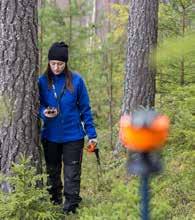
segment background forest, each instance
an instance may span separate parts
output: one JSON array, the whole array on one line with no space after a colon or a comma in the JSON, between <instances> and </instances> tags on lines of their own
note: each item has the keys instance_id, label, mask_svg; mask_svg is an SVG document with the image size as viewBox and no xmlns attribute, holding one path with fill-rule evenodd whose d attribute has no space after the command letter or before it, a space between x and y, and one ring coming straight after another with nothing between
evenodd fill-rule
<instances>
[{"instance_id":1,"label":"background forest","mask_svg":"<svg viewBox=\"0 0 195 220\"><path fill-rule=\"evenodd\" d=\"M69 63L70 69L80 72L83 76L86 82L90 96L93 113L98 134L98 142L102 165L102 171L98 170L94 155L84 154L81 193L83 197L83 202L81 208L76 216L69 216L65 219L96 220L134 220L139 219L139 178L134 176L127 176L125 168L126 158L126 152L117 144L118 138L118 124L120 116L122 99L124 92L124 80L126 57L128 16L129 16L129 1L116 1L80 0L58 1L41 0L39 4L39 72L43 73L47 65L47 57L48 49L54 41L65 41L70 47L70 59ZM155 106L158 111L168 115L171 120L171 129L169 139L162 153L164 164L164 169L161 175L156 176L151 182L152 193L151 204L151 218L155 220L171 219L176 220L190 220L195 219L195 193L194 183L195 177L193 172L195 155L194 149L195 143L195 50L190 50L183 54L177 53L177 49L182 51L182 42L175 39L186 37L195 28L194 17L195 12L191 0L169 0L161 1L159 9L158 41L160 52L156 80L156 97ZM48 208L40 219L60 219L58 210L47 201ZM12 172L19 173L25 171L26 162L23 158L21 165ZM11 210L16 210L14 205L18 200L17 195L10 204ZM5 216L5 207L0 205L0 216ZM34 175L33 171L27 175L29 180ZM193 38L189 38L191 43L195 46ZM15 219L1 217L0 219ZM34 194L33 190L29 196Z\"/></svg>"}]
</instances>

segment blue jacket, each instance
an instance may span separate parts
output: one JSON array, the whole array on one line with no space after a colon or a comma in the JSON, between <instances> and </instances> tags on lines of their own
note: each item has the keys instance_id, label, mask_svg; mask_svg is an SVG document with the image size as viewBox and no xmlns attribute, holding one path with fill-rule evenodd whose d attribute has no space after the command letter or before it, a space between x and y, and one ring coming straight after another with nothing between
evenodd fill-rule
<instances>
[{"instance_id":1,"label":"blue jacket","mask_svg":"<svg viewBox=\"0 0 195 220\"><path fill-rule=\"evenodd\" d=\"M60 112L57 116L53 118L49 118L44 115L43 112L47 107L58 107L58 103L54 93L54 89L48 87L48 80L46 75L41 75L38 81L40 102L39 115L43 121L42 133L41 131L42 140L44 138L50 141L58 143L62 143L71 141L75 141L83 138L87 133L88 139L96 138L96 134L95 127L93 121L88 93L84 82L80 75L76 73L72 73L73 92L68 91L70 90L65 89L63 94L59 102L59 106ZM53 75L52 77L56 92L58 97L59 97L64 85L65 81L65 74L61 73L60 75Z\"/></svg>"}]
</instances>

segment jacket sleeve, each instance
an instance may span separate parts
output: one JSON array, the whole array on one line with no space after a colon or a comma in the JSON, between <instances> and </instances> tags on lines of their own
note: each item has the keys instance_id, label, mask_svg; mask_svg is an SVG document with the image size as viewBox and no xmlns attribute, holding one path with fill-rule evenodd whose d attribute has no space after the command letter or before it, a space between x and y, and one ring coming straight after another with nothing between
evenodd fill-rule
<instances>
[{"instance_id":1,"label":"jacket sleeve","mask_svg":"<svg viewBox=\"0 0 195 220\"><path fill-rule=\"evenodd\" d=\"M44 111L47 107L44 101L43 94L44 91L43 88L40 77L39 77L38 81L39 95L39 104L40 102L39 108L39 112L38 116L45 121L47 118L44 114L43 111L44 113Z\"/></svg>"},{"instance_id":2,"label":"jacket sleeve","mask_svg":"<svg viewBox=\"0 0 195 220\"><path fill-rule=\"evenodd\" d=\"M87 89L85 84L82 78L80 78L80 80L78 88L78 105L80 112L81 119L84 124L84 128L89 139L96 138L97 136L95 128L91 111L90 102Z\"/></svg>"}]
</instances>

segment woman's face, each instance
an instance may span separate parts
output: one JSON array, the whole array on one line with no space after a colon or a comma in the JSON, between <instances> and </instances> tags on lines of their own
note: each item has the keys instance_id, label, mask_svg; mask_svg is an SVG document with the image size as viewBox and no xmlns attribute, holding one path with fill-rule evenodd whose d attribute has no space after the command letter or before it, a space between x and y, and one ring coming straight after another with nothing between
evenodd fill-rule
<instances>
[{"instance_id":1,"label":"woman's face","mask_svg":"<svg viewBox=\"0 0 195 220\"><path fill-rule=\"evenodd\" d=\"M54 75L58 75L64 70L65 66L65 62L60 61L56 60L50 60L49 63L51 69L54 74Z\"/></svg>"}]
</instances>

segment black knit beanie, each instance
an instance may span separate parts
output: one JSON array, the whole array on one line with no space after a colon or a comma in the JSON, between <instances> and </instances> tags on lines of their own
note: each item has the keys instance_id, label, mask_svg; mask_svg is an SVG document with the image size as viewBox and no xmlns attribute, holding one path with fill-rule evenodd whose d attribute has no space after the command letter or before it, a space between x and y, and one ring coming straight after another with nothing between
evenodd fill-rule
<instances>
[{"instance_id":1,"label":"black knit beanie","mask_svg":"<svg viewBox=\"0 0 195 220\"><path fill-rule=\"evenodd\" d=\"M53 43L49 50L48 55L48 60L55 60L62 61L67 63L68 61L68 45L67 45L63 42L57 42Z\"/></svg>"}]
</instances>

